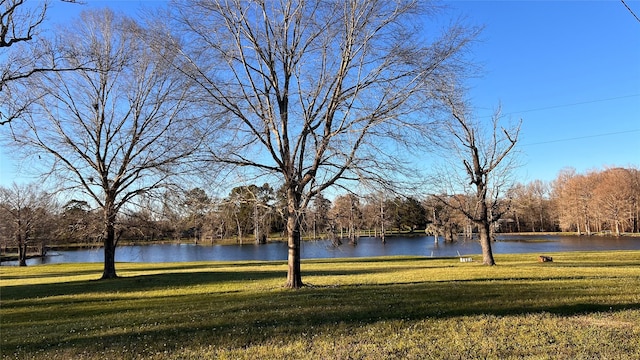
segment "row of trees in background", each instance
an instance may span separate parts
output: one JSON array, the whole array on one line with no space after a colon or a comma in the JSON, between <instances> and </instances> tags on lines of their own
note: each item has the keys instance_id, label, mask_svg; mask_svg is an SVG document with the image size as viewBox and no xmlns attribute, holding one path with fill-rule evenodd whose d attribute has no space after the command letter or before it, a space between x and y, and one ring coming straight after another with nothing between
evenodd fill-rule
<instances>
[{"instance_id":1,"label":"row of trees in background","mask_svg":"<svg viewBox=\"0 0 640 360\"><path fill-rule=\"evenodd\" d=\"M268 183L261 186L252 185L234 187L227 197L219 199L209 197L204 190L197 188L181 193L166 192L161 199L147 199L133 209L128 209L119 215L115 232L115 240L138 241L177 240L210 243L231 239L240 244L249 242L264 243L274 236L280 238L286 237L286 200L281 189L276 191ZM0 239L2 248L39 248L76 244L92 246L102 246L100 231L102 217L100 209L91 208L87 201L71 200L62 205L58 204L54 196L41 190L34 184L0 188ZM427 221L423 205L415 199L397 197L390 201L371 196L361 198L352 194L336 197L333 202L320 195L315 198L301 218L303 237L315 239L348 239L355 244L360 235L384 236L384 229L396 231L413 231L425 228Z\"/></svg>"},{"instance_id":2,"label":"row of trees in background","mask_svg":"<svg viewBox=\"0 0 640 360\"><path fill-rule=\"evenodd\" d=\"M540 232L569 231L584 234L607 232L617 235L639 231L638 224L640 209L640 170L633 168L611 168L581 174L572 169L564 169L553 182L533 181L527 184L516 184L497 205L505 213L500 221L492 223L492 232ZM234 187L226 197L218 199L209 196L204 190L197 188L179 194L166 192L161 199L149 199L134 210L127 211L118 218L115 238L130 241L183 240L204 243L213 243L230 238L241 244L249 242L264 243L271 237L285 238L286 226L285 222L286 200L281 189L275 189L268 184ZM385 242L385 234L392 232L425 232L448 241L454 241L460 236L469 237L479 232L477 226L462 212L446 206L434 195L421 199L376 193L360 196L349 194L339 196L331 201L320 195L315 198L301 218L302 236L311 239L330 239L337 243L345 241L355 245L359 236L375 236ZM100 246L100 232L101 214L84 201L72 200L61 206L56 206L55 198L34 185L16 186L0 189L0 239L2 247L19 248L21 261L26 259L27 249L38 250L50 246L75 243ZM461 204L465 196L458 194L457 198Z\"/></svg>"},{"instance_id":3,"label":"row of trees in background","mask_svg":"<svg viewBox=\"0 0 640 360\"><path fill-rule=\"evenodd\" d=\"M576 173L573 169L562 170L552 187L553 196L559 204L557 215L560 228L566 231L575 231L581 234L589 234L593 232L610 231L618 236L622 232L638 232L640 192L640 170L631 168L611 168L603 171L594 171L583 174Z\"/></svg>"},{"instance_id":4,"label":"row of trees in background","mask_svg":"<svg viewBox=\"0 0 640 360\"><path fill-rule=\"evenodd\" d=\"M537 232L554 231L575 232L580 235L605 232L620 236L623 232L632 233L639 232L640 169L636 168L611 167L601 170L594 170L579 174L572 168L564 168L550 184L538 180L525 184L517 184L508 191L507 195L511 202L510 210L507 216L508 220L503 223L503 229L510 232Z\"/></svg>"}]
</instances>

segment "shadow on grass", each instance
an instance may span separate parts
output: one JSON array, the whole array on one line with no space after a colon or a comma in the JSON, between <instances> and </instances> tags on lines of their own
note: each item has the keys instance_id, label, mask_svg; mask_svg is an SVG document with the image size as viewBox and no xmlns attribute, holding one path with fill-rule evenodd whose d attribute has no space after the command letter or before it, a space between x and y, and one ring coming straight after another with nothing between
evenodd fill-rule
<instances>
[{"instance_id":1,"label":"shadow on grass","mask_svg":"<svg viewBox=\"0 0 640 360\"><path fill-rule=\"evenodd\" d=\"M17 280L35 278L41 279L48 278L56 278L69 277L69 273L62 273L62 272L53 270L48 272L39 272L31 274L24 274L20 273L16 274L5 272L1 275L1 280ZM100 277L102 269L92 268L82 269L73 270L72 276L76 276L95 275L96 278ZM49 266L57 266L55 265L46 265Z\"/></svg>"},{"instance_id":2,"label":"shadow on grass","mask_svg":"<svg viewBox=\"0 0 640 360\"><path fill-rule=\"evenodd\" d=\"M224 284L231 282L254 281L258 280L281 279L284 286L286 275L286 263L269 261L244 261L240 262L191 263L174 265L122 263L117 263L118 275L139 271L149 272L160 271L160 274L125 276L107 280L99 279L100 269L95 267L88 269L74 269L71 276L78 276L96 274L96 280L83 280L38 284L14 285L2 286L2 300L24 300L57 296L69 296L96 293L121 293L159 290L174 287ZM392 270L382 267L354 269L314 270L305 270L304 276L339 276L362 275L416 269L415 265L395 266ZM413 262L423 259L427 265L432 258L416 257L386 257L384 258L329 259L316 259L304 261L309 264L342 263L371 263L388 262L391 258L394 263ZM69 272L51 271L30 275L3 276L4 279L69 277ZM429 269L448 268L454 266L449 264L439 264L434 266L430 264ZM282 270L260 270L261 266L272 268L282 265Z\"/></svg>"},{"instance_id":3,"label":"shadow on grass","mask_svg":"<svg viewBox=\"0 0 640 360\"><path fill-rule=\"evenodd\" d=\"M89 280L62 282L47 284L36 284L9 286L2 287L2 299L6 301L11 300L21 300L59 296L69 296L96 293L115 293L140 292L189 286L209 285L219 283L242 281L261 280L283 276L281 271L209 271L205 272L169 273L123 277L105 280Z\"/></svg>"},{"instance_id":4,"label":"shadow on grass","mask_svg":"<svg viewBox=\"0 0 640 360\"><path fill-rule=\"evenodd\" d=\"M420 282L405 284L307 287L298 291L238 291L212 294L158 295L146 300L143 294L133 302L96 303L89 313L72 309L48 318L44 313L26 316L42 317L41 323L46 323L53 335L49 338L33 337L26 339L17 338L5 343L5 352L20 348L33 352L53 346L71 349L87 349L91 352L121 348L133 349L144 344L149 352L177 349L185 345L197 347L212 344L223 347L238 347L305 335L309 337L338 329L337 337L341 331L356 331L369 324L388 321L410 321L428 319L445 319L481 315L503 316L544 313L566 316L603 312L640 309L640 304L631 300L639 297L616 298L620 288L613 288L596 303L589 302L590 290L574 278L564 287L550 288L545 281L531 282L521 284L505 281L476 281ZM144 290L177 286L194 286L237 280L282 278L282 272L251 272L227 273L204 272L200 273L151 275L112 280L57 284L63 290L47 289L68 294L85 292ZM111 328L110 334L88 331L82 334L70 331L89 321L94 329ZM43 308L47 309L59 300L53 299L41 299ZM69 318L77 318L77 324L69 322Z\"/></svg>"},{"instance_id":5,"label":"shadow on grass","mask_svg":"<svg viewBox=\"0 0 640 360\"><path fill-rule=\"evenodd\" d=\"M244 261L240 262L219 262L165 263L146 263L140 263L120 262L116 263L116 270L118 274L140 270L144 272L181 270L200 269L223 268L232 267L236 268L264 266L272 266L280 264L285 264L284 262L262 261ZM45 272L35 272L31 274L25 274L22 272L12 272L11 269L22 269L18 267L10 267L6 266L0 267L1 276L3 280L10 280L36 278L50 278L74 276L93 275L99 278L103 270L102 263L75 263L73 264L45 264L52 270ZM56 270L57 267L68 267L69 265L75 268L71 271L68 270L64 271ZM40 265L33 265L28 268L42 266Z\"/></svg>"},{"instance_id":6,"label":"shadow on grass","mask_svg":"<svg viewBox=\"0 0 640 360\"><path fill-rule=\"evenodd\" d=\"M385 284L359 284L307 287L297 291L285 291L273 287L273 280L285 281L286 269L277 270L281 262L228 263L161 265L118 264L121 273L159 270L161 274L132 276L109 280L72 281L53 284L2 286L3 335L7 336L1 351L3 357L18 351L17 357L52 347L74 351L100 352L105 349L129 349L140 354L150 354L187 346L241 347L250 344L272 343L279 339L330 333L338 336L378 322L409 321L428 319L444 320L481 315L505 316L548 313L560 316L569 316L603 312L639 309L640 284L632 271L620 276L579 276L571 270L544 278L515 273L513 277L500 277L391 283ZM416 269L422 266L408 263L404 266L345 269L323 267L319 270L304 270L305 277L371 274ZM389 260L388 259L309 260L308 263L375 263ZM424 260L428 267L449 267L448 263L429 264L427 257L393 258L394 263ZM248 286L253 281L262 281L266 288L262 290ZM206 287L205 291L189 291L199 287Z\"/></svg>"},{"instance_id":7,"label":"shadow on grass","mask_svg":"<svg viewBox=\"0 0 640 360\"><path fill-rule=\"evenodd\" d=\"M286 271L266 270L245 270L239 269L234 265L226 264L231 270L223 271L216 271L164 272L160 274L150 275L124 276L114 279L103 280L103 279L60 282L43 284L11 285L2 287L2 300L17 300L38 299L55 296L69 296L96 293L120 293L152 291L178 287L182 287L223 284L231 282L256 281L274 279L282 279L283 285L286 277ZM356 275L378 273L388 273L388 269L379 268L375 269L305 271L305 276L321 276ZM159 270L164 271L192 269L197 268L215 269L217 266L203 265L202 266L152 267L145 267L143 271L152 271ZM122 272L137 270L133 268ZM86 273L93 273L96 271L86 271ZM267 265L274 266L273 262ZM395 267L395 270L404 269ZM73 275L79 275L75 271ZM241 266L248 266L246 263ZM43 277L47 277L46 273Z\"/></svg>"}]
</instances>

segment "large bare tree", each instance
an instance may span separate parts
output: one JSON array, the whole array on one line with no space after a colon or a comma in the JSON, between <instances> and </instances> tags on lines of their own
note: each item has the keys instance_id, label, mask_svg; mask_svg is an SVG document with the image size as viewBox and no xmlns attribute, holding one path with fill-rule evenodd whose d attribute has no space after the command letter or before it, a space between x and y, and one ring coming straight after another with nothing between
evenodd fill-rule
<instances>
[{"instance_id":1,"label":"large bare tree","mask_svg":"<svg viewBox=\"0 0 640 360\"><path fill-rule=\"evenodd\" d=\"M442 31L426 27L437 8L430 3L414 0L379 1L333 0L228 1L201 0L197 1L177 1L173 7L175 24L189 44L181 70L199 83L211 103L226 109L229 114L228 132L212 145L215 161L251 169L255 174L275 174L283 185L287 201L288 271L286 287L297 288L303 286L300 269L300 245L301 215L312 198L326 189L336 185L346 186L348 181L369 180L390 184L400 173L403 162L400 148L414 144L426 133L435 96L445 83L457 81L465 69L460 57L478 32L457 23Z\"/></svg>"},{"instance_id":2,"label":"large bare tree","mask_svg":"<svg viewBox=\"0 0 640 360\"><path fill-rule=\"evenodd\" d=\"M103 278L117 278L115 266L118 214L139 195L147 194L169 185L175 176L180 175L206 134L194 127L200 123L195 110L190 105L191 87L184 77L176 75L171 64L178 51L166 38L156 42L151 30L143 28L133 20L106 10L83 13L78 21L60 32L61 37L51 44L51 57L60 58L64 65L88 64L91 69L71 72L47 72L29 77L27 91L38 92L38 100L20 121L11 124L11 144L41 157L40 162L49 162L51 170L65 189L80 192L101 210L104 251L105 256Z\"/></svg>"},{"instance_id":3,"label":"large bare tree","mask_svg":"<svg viewBox=\"0 0 640 360\"><path fill-rule=\"evenodd\" d=\"M483 265L495 265L491 244L493 224L500 220L508 209L508 204L501 198L512 185L514 180L512 174L515 166L517 165L514 148L518 140L520 129L520 123L504 127L500 110L497 110L488 122L473 117L466 102L454 97L448 97L446 101L450 110L451 120L446 127L450 136L450 141L443 141L444 149L451 155L445 171L438 174L436 181L439 185L439 190L435 197L448 207L461 213L477 227L483 256Z\"/></svg>"}]
</instances>

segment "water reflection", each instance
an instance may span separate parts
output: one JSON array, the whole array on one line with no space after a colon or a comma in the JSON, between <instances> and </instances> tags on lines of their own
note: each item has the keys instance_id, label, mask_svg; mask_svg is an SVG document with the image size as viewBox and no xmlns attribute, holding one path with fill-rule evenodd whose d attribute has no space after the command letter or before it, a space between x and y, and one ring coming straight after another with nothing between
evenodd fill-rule
<instances>
[{"instance_id":1,"label":"water reflection","mask_svg":"<svg viewBox=\"0 0 640 360\"><path fill-rule=\"evenodd\" d=\"M302 244L302 259L321 258L368 257L379 256L402 255L434 256L439 257L481 254L481 246L476 240L462 240L454 243L434 242L433 236L420 236L416 237L388 237L385 245L377 238L360 238L356 247L345 242L339 246L335 246L329 241L307 241ZM261 245L217 245L169 244L138 246L119 246L116 251L116 262L143 262L147 263L164 262L258 260L262 261L277 260L286 260L288 246L284 243L270 243ZM640 238L622 237L529 236L500 236L493 244L494 254L523 253L543 253L573 251L623 250L640 250ZM40 264L84 262L103 262L103 249L85 249L70 251L53 251L46 257L27 260L29 265ZM17 262L6 262L1 265L17 265Z\"/></svg>"}]
</instances>

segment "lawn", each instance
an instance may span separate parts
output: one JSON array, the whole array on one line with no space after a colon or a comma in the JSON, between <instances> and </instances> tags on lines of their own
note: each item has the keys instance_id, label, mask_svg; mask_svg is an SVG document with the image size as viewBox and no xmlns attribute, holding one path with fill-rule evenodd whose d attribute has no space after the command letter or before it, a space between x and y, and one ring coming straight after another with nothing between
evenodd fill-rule
<instances>
[{"instance_id":1,"label":"lawn","mask_svg":"<svg viewBox=\"0 0 640 360\"><path fill-rule=\"evenodd\" d=\"M0 330L2 358L71 359L203 359L464 359L473 358L594 359L640 359L640 251L548 253L555 259L553 263L538 263L534 254L496 256L497 267L480 266L478 256L473 263L461 263L454 259L435 259L424 257L398 257L354 259L305 260L302 265L303 279L309 286L299 290L284 289L287 265L283 262L212 262L148 264L118 263L120 279L100 281L101 264L75 264L41 265L24 268L0 266Z\"/></svg>"}]
</instances>

